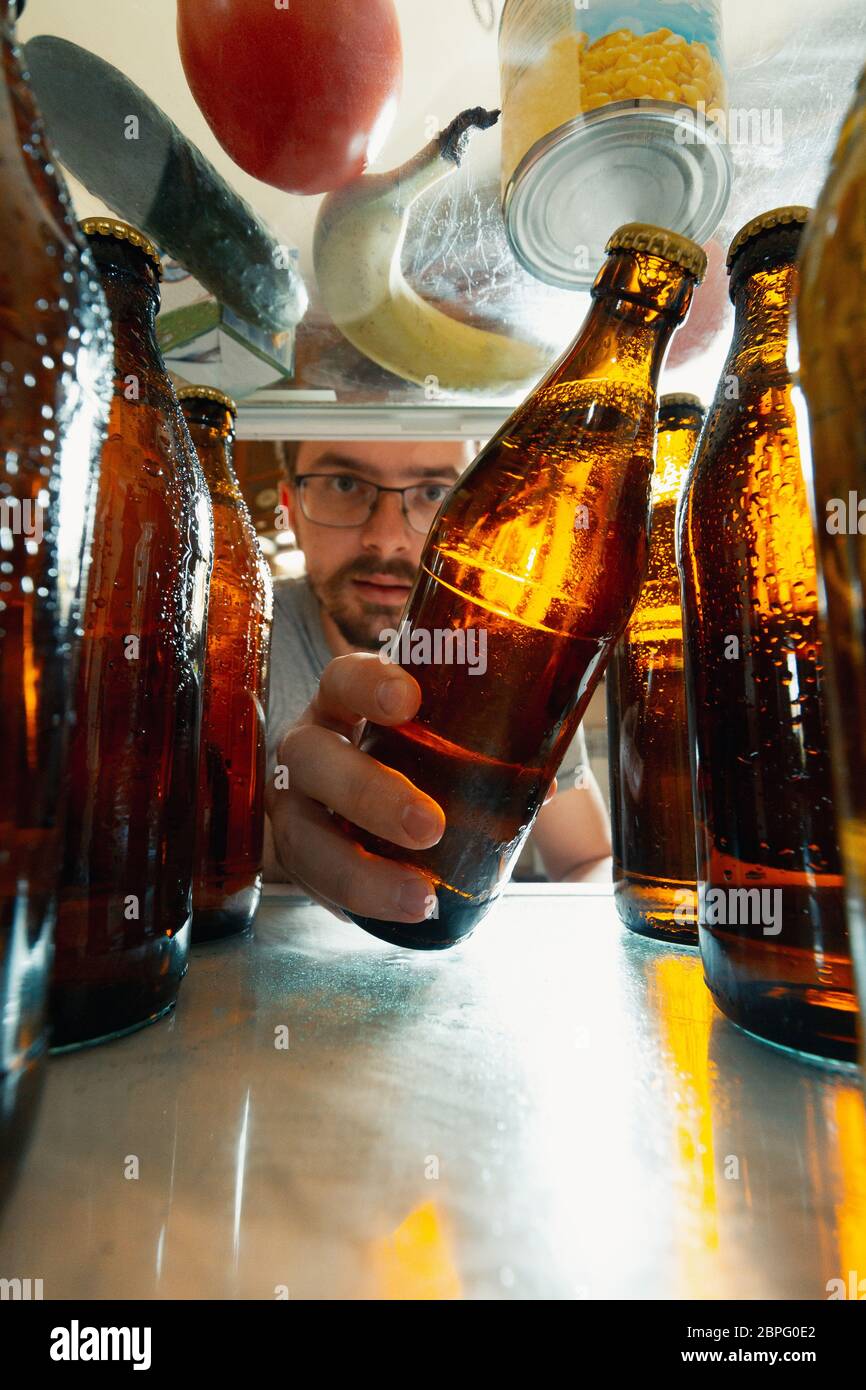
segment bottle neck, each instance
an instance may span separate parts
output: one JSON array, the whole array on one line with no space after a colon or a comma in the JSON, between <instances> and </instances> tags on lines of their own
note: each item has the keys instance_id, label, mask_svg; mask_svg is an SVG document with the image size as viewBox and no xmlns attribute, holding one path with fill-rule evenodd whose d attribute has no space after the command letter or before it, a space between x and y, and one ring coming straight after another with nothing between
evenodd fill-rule
<instances>
[{"instance_id":1,"label":"bottle neck","mask_svg":"<svg viewBox=\"0 0 866 1390\"><path fill-rule=\"evenodd\" d=\"M137 363L163 371L163 365L156 337L156 316L159 306L158 296L151 285L126 271L100 265L100 277L109 311L116 347L116 371L122 376L135 371Z\"/></svg>"},{"instance_id":2,"label":"bottle neck","mask_svg":"<svg viewBox=\"0 0 866 1390\"><path fill-rule=\"evenodd\" d=\"M155 335L155 325L158 301L151 287L129 275L122 272L102 270L101 277L113 323L117 327L138 330L144 328L149 336Z\"/></svg>"},{"instance_id":3,"label":"bottle neck","mask_svg":"<svg viewBox=\"0 0 866 1390\"><path fill-rule=\"evenodd\" d=\"M592 290L593 304L579 336L554 374L553 382L599 378L644 390L655 390L670 338L687 314L696 281L690 272L659 257L630 252L621 252L610 255L599 273Z\"/></svg>"},{"instance_id":4,"label":"bottle neck","mask_svg":"<svg viewBox=\"0 0 866 1390\"><path fill-rule=\"evenodd\" d=\"M231 412L216 403L201 403L184 401L182 407L191 436L209 488L213 494L230 495L234 500L241 495L233 463L234 422Z\"/></svg>"},{"instance_id":5,"label":"bottle neck","mask_svg":"<svg viewBox=\"0 0 866 1390\"><path fill-rule=\"evenodd\" d=\"M165 380L165 366L156 340L155 322L160 303L158 270L146 253L125 240L93 234L87 237L98 270L110 314L115 344L115 377L122 379L143 372Z\"/></svg>"},{"instance_id":6,"label":"bottle neck","mask_svg":"<svg viewBox=\"0 0 866 1390\"><path fill-rule=\"evenodd\" d=\"M651 487L651 498L654 506L676 502L686 477L702 423L702 412L695 409L682 408L658 421L655 465Z\"/></svg>"},{"instance_id":7,"label":"bottle neck","mask_svg":"<svg viewBox=\"0 0 866 1390\"><path fill-rule=\"evenodd\" d=\"M791 312L797 285L797 268L793 259L782 262L768 263L742 276L732 289L735 311L734 333L730 357L736 368L736 374L759 371L767 367L786 363Z\"/></svg>"}]
</instances>

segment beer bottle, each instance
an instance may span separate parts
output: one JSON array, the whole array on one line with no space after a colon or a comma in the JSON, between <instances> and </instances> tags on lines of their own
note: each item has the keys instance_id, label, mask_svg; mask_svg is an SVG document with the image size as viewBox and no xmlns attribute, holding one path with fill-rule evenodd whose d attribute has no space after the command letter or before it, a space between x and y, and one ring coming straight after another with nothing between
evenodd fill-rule
<instances>
[{"instance_id":1,"label":"beer bottle","mask_svg":"<svg viewBox=\"0 0 866 1390\"><path fill-rule=\"evenodd\" d=\"M855 1013L827 742L823 662L818 626L814 540L800 456L786 355L798 249L809 209L790 206L751 220L734 238L727 258L735 319L732 345L693 461L680 509L679 538L690 728L694 765L698 855L699 933L705 976L718 1005L735 1023L767 1040L804 1052L850 1061L854 1055Z\"/></svg>"},{"instance_id":2,"label":"beer bottle","mask_svg":"<svg viewBox=\"0 0 866 1390\"><path fill-rule=\"evenodd\" d=\"M614 233L592 291L592 306L576 341L483 450L446 499L428 538L400 630L389 651L420 683L423 698L416 719L395 729L368 725L361 746L379 761L399 771L444 807L447 827L439 844L420 855L365 834L360 839L369 850L415 864L437 886L429 917L414 925L354 917L375 936L420 949L449 947L471 932L503 886L640 590L646 563L657 379L670 337L685 316L706 262L702 250L679 234L631 223Z\"/></svg>"},{"instance_id":3,"label":"beer bottle","mask_svg":"<svg viewBox=\"0 0 866 1390\"><path fill-rule=\"evenodd\" d=\"M841 849L845 872L849 929L861 1004L861 1041L866 1041L866 639L864 635L864 594L866 590L866 70L843 125L828 179L803 241L797 321L800 356L800 381L807 402L811 440L811 481L816 516L831 736Z\"/></svg>"},{"instance_id":4,"label":"beer bottle","mask_svg":"<svg viewBox=\"0 0 866 1390\"><path fill-rule=\"evenodd\" d=\"M683 662L682 620L675 543L675 511L703 420L703 406L695 396L681 394L664 396L660 401L652 491L651 539L647 575L635 611L614 650L607 676L608 735L615 902L622 921L635 932L688 945L697 945L695 837Z\"/></svg>"},{"instance_id":5,"label":"beer bottle","mask_svg":"<svg viewBox=\"0 0 866 1390\"><path fill-rule=\"evenodd\" d=\"M212 518L207 488L155 339L154 322L159 302L160 262L153 246L136 229L115 220L91 219L83 223L103 282L115 338L115 383L107 438L102 457L92 561L85 608L82 657L76 696L76 720L70 751L71 791L52 990L53 1043L63 1047L102 1040L153 1021L173 1006L188 957L206 604L212 552Z\"/></svg>"},{"instance_id":6,"label":"beer bottle","mask_svg":"<svg viewBox=\"0 0 866 1390\"><path fill-rule=\"evenodd\" d=\"M111 341L107 312L90 254L78 231L67 194L52 157L15 40L15 4L0 0L0 241L0 507L0 732L2 736L0 819L0 1203L10 1184L25 1141L42 1077L41 1061L47 1050L47 1000L62 834L70 696L80 642L81 605L92 526L99 453L111 392Z\"/></svg>"},{"instance_id":7,"label":"beer bottle","mask_svg":"<svg viewBox=\"0 0 866 1390\"><path fill-rule=\"evenodd\" d=\"M206 387L181 388L178 395L210 492L214 522L214 559L210 585L197 812L197 845L193 889L192 942L244 931L253 921L261 895L264 822L265 722L270 631L273 607L272 584L233 468L232 451L236 405L227 395Z\"/></svg>"}]
</instances>

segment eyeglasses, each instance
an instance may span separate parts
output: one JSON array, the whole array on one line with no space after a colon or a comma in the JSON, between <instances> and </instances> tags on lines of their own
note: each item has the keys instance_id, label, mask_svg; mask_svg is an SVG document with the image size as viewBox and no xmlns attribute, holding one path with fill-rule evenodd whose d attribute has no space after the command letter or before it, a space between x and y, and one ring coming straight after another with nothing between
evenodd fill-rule
<instances>
[{"instance_id":1,"label":"eyeglasses","mask_svg":"<svg viewBox=\"0 0 866 1390\"><path fill-rule=\"evenodd\" d=\"M363 526L373 514L381 493L400 493L403 515L410 527L418 533L427 534L442 502L450 489L450 485L443 483L423 483L401 488L388 488L344 474L313 473L297 476L296 481L302 514L313 523L329 527L344 528Z\"/></svg>"}]
</instances>

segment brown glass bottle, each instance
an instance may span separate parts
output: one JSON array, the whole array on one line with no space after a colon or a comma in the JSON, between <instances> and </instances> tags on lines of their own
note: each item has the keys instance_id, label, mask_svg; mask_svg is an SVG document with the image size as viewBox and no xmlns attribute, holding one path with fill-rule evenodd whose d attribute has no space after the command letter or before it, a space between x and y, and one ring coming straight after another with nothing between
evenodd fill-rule
<instances>
[{"instance_id":1,"label":"brown glass bottle","mask_svg":"<svg viewBox=\"0 0 866 1390\"><path fill-rule=\"evenodd\" d=\"M47 1044L47 1001L62 833L71 688L80 644L81 605L92 526L99 453L111 391L111 341L107 313L90 254L78 231L66 191L54 163L14 39L15 5L0 1L0 243L0 545L0 935L0 1203L13 1178L35 1107Z\"/></svg>"},{"instance_id":2,"label":"brown glass bottle","mask_svg":"<svg viewBox=\"0 0 866 1390\"><path fill-rule=\"evenodd\" d=\"M207 590L212 553L212 515L206 485L155 340L154 321L159 301L159 260L145 237L125 224L96 218L84 224L102 280L115 336L115 384L107 439L103 452L70 761L71 791L51 1002L54 1045L67 1046L105 1039L157 1019L173 1005L188 957Z\"/></svg>"},{"instance_id":3,"label":"brown glass bottle","mask_svg":"<svg viewBox=\"0 0 866 1390\"><path fill-rule=\"evenodd\" d=\"M823 662L818 626L814 539L800 457L786 352L799 242L808 210L790 207L758 217L735 237L728 258L735 324L732 344L680 505L679 539L691 745L695 762L700 944L707 982L720 1008L737 1024L773 1042L808 1053L852 1061L855 1048L855 1012L827 741Z\"/></svg>"},{"instance_id":4,"label":"brown glass bottle","mask_svg":"<svg viewBox=\"0 0 866 1390\"><path fill-rule=\"evenodd\" d=\"M232 451L236 406L228 396L206 387L187 387L177 392L211 495L214 524L214 558L210 586L197 813L197 844L193 888L192 943L241 932L252 924L261 898L264 822L265 716L268 700L268 659L273 607L272 582L233 468Z\"/></svg>"},{"instance_id":5,"label":"brown glass bottle","mask_svg":"<svg viewBox=\"0 0 866 1390\"><path fill-rule=\"evenodd\" d=\"M807 401L811 442L811 476L817 531L831 735L841 851L844 863L849 930L861 1004L861 1045L866 1045L866 638L864 634L864 595L866 591L866 70L842 128L829 176L803 240L797 318L802 389Z\"/></svg>"},{"instance_id":6,"label":"brown glass bottle","mask_svg":"<svg viewBox=\"0 0 866 1390\"><path fill-rule=\"evenodd\" d=\"M647 574L636 608L612 656L607 676L607 697L615 904L623 923L635 932L685 945L698 945L695 840L683 659L682 619L675 542L675 512L703 420L703 408L696 396L668 395L660 400L652 490L651 539Z\"/></svg>"},{"instance_id":7,"label":"brown glass bottle","mask_svg":"<svg viewBox=\"0 0 866 1390\"><path fill-rule=\"evenodd\" d=\"M369 932L399 944L427 950L448 947L470 933L502 889L641 587L646 561L657 378L670 336L685 316L706 260L700 248L673 233L633 224L614 233L592 291L593 305L574 344L493 438L449 494L430 533L407 607L397 655L421 686L422 700L417 719L394 730L368 725L361 746L383 763L398 770L444 807L447 825L440 844L420 855L362 834L367 849L412 863L430 876L437 888L431 917L414 925L355 917ZM467 654L482 660L436 660L436 634L459 635ZM432 645L425 660L423 633Z\"/></svg>"}]
</instances>

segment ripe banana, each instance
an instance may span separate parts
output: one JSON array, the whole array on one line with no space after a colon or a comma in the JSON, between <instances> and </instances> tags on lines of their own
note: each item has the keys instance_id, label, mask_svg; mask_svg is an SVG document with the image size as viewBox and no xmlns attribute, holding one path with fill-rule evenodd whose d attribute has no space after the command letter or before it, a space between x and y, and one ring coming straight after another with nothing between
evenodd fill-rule
<instances>
[{"instance_id":1,"label":"ripe banana","mask_svg":"<svg viewBox=\"0 0 866 1390\"><path fill-rule=\"evenodd\" d=\"M499 113L474 108L460 115L407 163L388 173L362 176L326 197L319 211L314 238L314 267L325 309L347 339L374 362L409 381L451 392L481 391L498 392L534 384L550 363L544 353L532 344L468 325L440 311L410 288L401 270L401 257L411 207L421 193L449 175L459 165L472 129L494 125Z\"/></svg>"}]
</instances>

